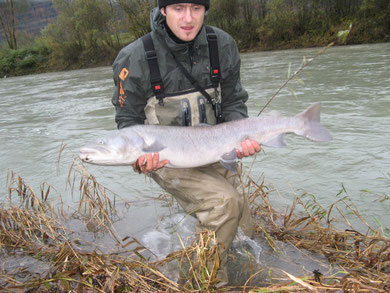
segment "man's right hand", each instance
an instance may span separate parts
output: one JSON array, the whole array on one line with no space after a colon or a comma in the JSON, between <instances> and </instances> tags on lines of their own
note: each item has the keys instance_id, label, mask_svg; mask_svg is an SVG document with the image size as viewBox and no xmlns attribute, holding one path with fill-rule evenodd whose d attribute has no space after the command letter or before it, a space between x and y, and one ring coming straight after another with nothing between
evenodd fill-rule
<instances>
[{"instance_id":1,"label":"man's right hand","mask_svg":"<svg viewBox=\"0 0 390 293\"><path fill-rule=\"evenodd\" d=\"M144 173L144 174L153 172L163 167L170 162L169 161L169 160L160 161L159 158L159 153L149 153L145 155L140 157L139 157L135 163L133 163L133 167L134 171L140 173L138 174Z\"/></svg>"},{"instance_id":2,"label":"man's right hand","mask_svg":"<svg viewBox=\"0 0 390 293\"><path fill-rule=\"evenodd\" d=\"M253 155L256 153L261 151L261 145L255 141L253 140L247 139L241 143L242 150L236 150L237 157L240 159L244 157L248 157Z\"/></svg>"}]
</instances>

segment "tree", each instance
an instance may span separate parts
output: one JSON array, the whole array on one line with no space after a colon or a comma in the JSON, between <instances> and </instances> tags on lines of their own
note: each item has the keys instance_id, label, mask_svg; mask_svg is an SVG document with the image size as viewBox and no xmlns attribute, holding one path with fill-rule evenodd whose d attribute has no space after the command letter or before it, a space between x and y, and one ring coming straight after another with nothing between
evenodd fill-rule
<instances>
[{"instance_id":1,"label":"tree","mask_svg":"<svg viewBox=\"0 0 390 293\"><path fill-rule=\"evenodd\" d=\"M52 62L57 64L58 67L72 68L74 66L100 64L115 56L120 45L114 19L117 16L113 12L114 7L112 1L102 0L53 0L54 4L59 13L58 17L55 23L49 25L43 33L50 47L53 51L52 57ZM114 32L114 37L117 41L113 41L112 34Z\"/></svg>"},{"instance_id":2,"label":"tree","mask_svg":"<svg viewBox=\"0 0 390 293\"><path fill-rule=\"evenodd\" d=\"M0 24L7 42L10 49L17 49L17 44L16 27L17 23L16 18L16 14L27 10L29 6L28 2L25 0L6 0L0 2Z\"/></svg>"},{"instance_id":3,"label":"tree","mask_svg":"<svg viewBox=\"0 0 390 293\"><path fill-rule=\"evenodd\" d=\"M354 36L355 40L352 40L356 43L366 42L372 40L384 42L390 40L390 4L389 0L364 0L357 15L355 26Z\"/></svg>"},{"instance_id":4,"label":"tree","mask_svg":"<svg viewBox=\"0 0 390 293\"><path fill-rule=\"evenodd\" d=\"M118 3L125 13L127 17L128 26L127 30L132 34L135 39L139 38L147 33L151 30L150 25L150 12L153 7L157 6L157 1L141 0L119 0Z\"/></svg>"},{"instance_id":5,"label":"tree","mask_svg":"<svg viewBox=\"0 0 390 293\"><path fill-rule=\"evenodd\" d=\"M234 29L233 27L237 18L239 14L239 0L214 0L211 4L208 19L209 22L224 30L225 30L234 35Z\"/></svg>"}]
</instances>

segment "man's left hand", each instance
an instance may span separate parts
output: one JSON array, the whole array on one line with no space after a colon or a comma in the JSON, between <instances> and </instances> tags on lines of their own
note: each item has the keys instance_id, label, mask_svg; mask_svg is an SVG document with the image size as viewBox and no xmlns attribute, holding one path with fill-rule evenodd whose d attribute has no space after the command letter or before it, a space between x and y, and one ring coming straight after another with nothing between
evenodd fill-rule
<instances>
[{"instance_id":1,"label":"man's left hand","mask_svg":"<svg viewBox=\"0 0 390 293\"><path fill-rule=\"evenodd\" d=\"M159 157L159 153L148 153L144 155L140 157L139 157L135 163L133 163L133 167L134 171L139 173L139 174L143 173L145 174L153 172L163 167L170 162L168 160L160 161Z\"/></svg>"},{"instance_id":2,"label":"man's left hand","mask_svg":"<svg viewBox=\"0 0 390 293\"><path fill-rule=\"evenodd\" d=\"M248 157L253 155L256 153L261 151L261 147L256 141L248 139L247 139L241 143L241 151L237 149L236 150L237 157L240 159L244 157Z\"/></svg>"}]
</instances>

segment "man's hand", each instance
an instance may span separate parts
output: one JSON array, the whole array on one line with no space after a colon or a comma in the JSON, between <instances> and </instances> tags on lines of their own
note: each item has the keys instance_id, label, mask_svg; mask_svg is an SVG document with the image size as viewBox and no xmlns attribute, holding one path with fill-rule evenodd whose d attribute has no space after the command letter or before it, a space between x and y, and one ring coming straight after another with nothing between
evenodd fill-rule
<instances>
[{"instance_id":1,"label":"man's hand","mask_svg":"<svg viewBox=\"0 0 390 293\"><path fill-rule=\"evenodd\" d=\"M248 139L244 141L241 144L242 151L241 151L237 149L236 150L237 157L240 159L244 157L247 157L255 154L256 153L261 151L261 147L257 142L253 140Z\"/></svg>"},{"instance_id":2,"label":"man's hand","mask_svg":"<svg viewBox=\"0 0 390 293\"><path fill-rule=\"evenodd\" d=\"M134 171L140 173L138 174L144 173L144 174L152 172L157 170L163 167L170 162L168 160L160 161L159 158L159 153L149 153L144 156L139 157L135 163L133 163L133 167Z\"/></svg>"}]
</instances>

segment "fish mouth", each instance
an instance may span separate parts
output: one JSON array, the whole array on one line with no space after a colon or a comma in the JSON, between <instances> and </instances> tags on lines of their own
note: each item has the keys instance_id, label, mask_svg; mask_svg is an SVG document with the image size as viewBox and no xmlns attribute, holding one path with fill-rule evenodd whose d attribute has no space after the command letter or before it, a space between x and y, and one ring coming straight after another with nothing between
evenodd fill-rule
<instances>
[{"instance_id":1,"label":"fish mouth","mask_svg":"<svg viewBox=\"0 0 390 293\"><path fill-rule=\"evenodd\" d=\"M104 165L108 165L106 161L94 156L90 154L79 154L79 157L81 161L92 164Z\"/></svg>"},{"instance_id":2,"label":"fish mouth","mask_svg":"<svg viewBox=\"0 0 390 293\"><path fill-rule=\"evenodd\" d=\"M88 147L81 147L79 151L79 157L82 161L87 162L92 162L93 160L94 154L96 154L98 153L96 149Z\"/></svg>"},{"instance_id":3,"label":"fish mouth","mask_svg":"<svg viewBox=\"0 0 390 293\"><path fill-rule=\"evenodd\" d=\"M93 149L85 148L81 148L79 154L79 159L84 162L92 164L101 165L117 165L115 160L110 156L106 156L102 155L99 151Z\"/></svg>"},{"instance_id":4,"label":"fish mouth","mask_svg":"<svg viewBox=\"0 0 390 293\"><path fill-rule=\"evenodd\" d=\"M90 161L90 157L89 159L88 154L79 154L79 157L81 161L88 162Z\"/></svg>"}]
</instances>

